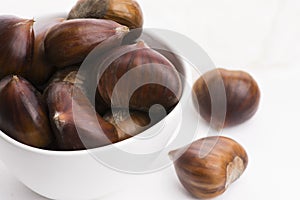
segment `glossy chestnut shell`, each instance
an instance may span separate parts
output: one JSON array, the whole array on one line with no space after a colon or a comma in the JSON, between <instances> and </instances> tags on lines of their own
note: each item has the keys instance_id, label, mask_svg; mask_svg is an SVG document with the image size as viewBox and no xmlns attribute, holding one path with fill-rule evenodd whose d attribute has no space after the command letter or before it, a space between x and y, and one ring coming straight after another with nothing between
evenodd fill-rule
<instances>
[{"instance_id":1,"label":"glossy chestnut shell","mask_svg":"<svg viewBox=\"0 0 300 200\"><path fill-rule=\"evenodd\" d=\"M45 92L45 97L49 112L50 120L58 145L61 150L79 150L99 147L114 143L119 141L117 132L114 126L106 121L96 114L94 109L87 98L81 90L72 83L68 82L57 82L50 85Z\"/></svg>"},{"instance_id":2,"label":"glossy chestnut shell","mask_svg":"<svg viewBox=\"0 0 300 200\"><path fill-rule=\"evenodd\" d=\"M243 71L233 71L222 69L216 69L206 73L195 82L193 89L195 95L194 102L199 105L199 111L201 116L208 122L210 122L212 117L215 117L216 124L212 124L217 128L220 128L237 125L242 123L246 121L252 117L257 111L260 99L260 90L257 83L252 76L247 73ZM212 102L210 93L218 90L216 82L219 81L216 79L222 79L224 87L226 96L226 98L221 101L226 101L226 112L225 121L224 121L220 112L216 116L212 116ZM210 92L208 88L212 89Z\"/></svg>"},{"instance_id":3,"label":"glossy chestnut shell","mask_svg":"<svg viewBox=\"0 0 300 200\"><path fill-rule=\"evenodd\" d=\"M149 127L151 120L148 115L148 114L143 112L137 111L129 111L129 113L125 112L121 110L119 110L113 113L110 111L106 113L103 117L104 119L114 125L117 129L120 140L124 140L134 136L149 128Z\"/></svg>"},{"instance_id":4,"label":"glossy chestnut shell","mask_svg":"<svg viewBox=\"0 0 300 200\"><path fill-rule=\"evenodd\" d=\"M248 156L244 148L238 143L230 138L214 136L201 139L194 142L189 146L181 149L170 152L170 156L174 162L176 172L180 181L187 191L197 198L204 199L213 198L220 195L226 191L230 185L238 179L242 175L248 164Z\"/></svg>"},{"instance_id":5,"label":"glossy chestnut shell","mask_svg":"<svg viewBox=\"0 0 300 200\"><path fill-rule=\"evenodd\" d=\"M65 21L54 26L49 30L45 39L45 53L46 57L51 64L59 68L63 68L74 65L80 64L86 57L95 47L111 37L118 35L121 37L129 31L127 27L110 20L96 19L76 19Z\"/></svg>"},{"instance_id":6,"label":"glossy chestnut shell","mask_svg":"<svg viewBox=\"0 0 300 200\"><path fill-rule=\"evenodd\" d=\"M8 75L14 74L24 76L30 68L32 62L32 58L34 42L34 36L33 25L34 21L29 19L23 19L13 16L0 16L0 75L0 79Z\"/></svg>"},{"instance_id":7,"label":"glossy chestnut shell","mask_svg":"<svg viewBox=\"0 0 300 200\"><path fill-rule=\"evenodd\" d=\"M68 19L84 18L88 18L107 19L115 21L132 29L138 28L142 28L143 24L143 14L141 9L139 5L136 1L132 0L79 0L75 6L73 7L68 16Z\"/></svg>"},{"instance_id":8,"label":"glossy chestnut shell","mask_svg":"<svg viewBox=\"0 0 300 200\"><path fill-rule=\"evenodd\" d=\"M49 122L48 115L44 101L41 94L26 80L19 76L8 76L0 81L0 128L3 132L19 142L35 147L44 148L51 144L53 140L52 130L51 130Z\"/></svg>"},{"instance_id":9,"label":"glossy chestnut shell","mask_svg":"<svg viewBox=\"0 0 300 200\"><path fill-rule=\"evenodd\" d=\"M98 87L98 90L105 103L113 107L122 108L128 108L136 110L148 112L153 105L158 104L168 111L172 107L177 104L182 94L182 84L180 76L178 72L170 61L162 55L149 47L143 42L141 41L135 44L122 46L112 50L111 55L117 55L118 58L113 61L105 70L101 75Z\"/></svg>"}]
</instances>

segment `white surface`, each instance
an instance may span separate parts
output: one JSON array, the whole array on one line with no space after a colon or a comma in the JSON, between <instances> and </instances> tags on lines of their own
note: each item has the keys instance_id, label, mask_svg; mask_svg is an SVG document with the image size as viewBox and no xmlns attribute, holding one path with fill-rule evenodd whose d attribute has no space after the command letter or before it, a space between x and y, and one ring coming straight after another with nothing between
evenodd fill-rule
<instances>
[{"instance_id":1,"label":"white surface","mask_svg":"<svg viewBox=\"0 0 300 200\"><path fill-rule=\"evenodd\" d=\"M245 174L223 195L216 199L225 200L233 200L298 199L300 195L297 190L298 181L300 178L299 143L298 123L300 108L299 104L300 100L299 90L300 80L298 76L300 72L298 65L300 65L300 45L299 32L300 2L293 0L190 0L183 1L164 0L140 0L145 14L146 27L166 28L183 33L196 41L205 49L218 66L228 66L235 69L244 69L251 73L258 81L262 92L262 99L259 110L253 119L237 127L224 130L224 134L240 142L247 150L250 160L249 166ZM192 199L181 187L172 168L171 168L156 174L145 176L145 182L137 183L135 188L106 197L105 200L130 199ZM32 17L41 15L67 11L71 8L75 1L62 0L58 1L49 0L37 1L30 0L24 1L15 0L5 1L1 0L0 14L13 14L25 17ZM0 199L11 200L40 200L45 199L34 194L10 175L4 166L0 163Z\"/></svg>"}]
</instances>

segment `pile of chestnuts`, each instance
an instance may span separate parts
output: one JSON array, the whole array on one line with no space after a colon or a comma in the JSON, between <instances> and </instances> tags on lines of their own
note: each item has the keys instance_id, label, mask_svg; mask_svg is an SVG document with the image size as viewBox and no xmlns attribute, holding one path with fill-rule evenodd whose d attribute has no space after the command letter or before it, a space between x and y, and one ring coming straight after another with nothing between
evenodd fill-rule
<instances>
[{"instance_id":1,"label":"pile of chestnuts","mask_svg":"<svg viewBox=\"0 0 300 200\"><path fill-rule=\"evenodd\" d=\"M0 37L3 42L0 48L0 97L0 129L15 140L34 147L51 150L80 150L100 147L127 139L143 131L161 119L154 121L149 117L148 112L152 105L159 104L169 113L177 103L182 92L182 85L179 73L173 63L163 55L151 48L144 42L138 39L138 34L128 42L128 36L123 44L122 42L132 29L143 30L143 15L139 4L133 0L79 0L71 10L66 18L58 18L52 19L38 28L34 27L34 21L11 16L0 16ZM79 75L79 69L82 63L94 48L103 45L107 51L116 53L125 49L127 53L119 57L106 68L99 81L93 101L78 82L79 76L82 82L90 78L91 74L86 74L85 78ZM118 93L121 102L112 109L112 97L115 86L125 73L142 65L151 65L151 68L147 67L140 68L137 73L132 73L130 79L125 80ZM130 97L128 92L137 85L141 79L154 82L140 86ZM168 84L163 86L158 84L164 80L168 80ZM115 45L115 40L121 41L121 44ZM131 126L130 120L139 126ZM129 104L123 100L128 98ZM123 112L129 107L129 112ZM90 73L95 73L91 68Z\"/></svg>"},{"instance_id":2,"label":"pile of chestnuts","mask_svg":"<svg viewBox=\"0 0 300 200\"><path fill-rule=\"evenodd\" d=\"M182 94L183 84L179 74L181 62L171 57L174 54L153 49L143 41L139 39L143 26L143 16L141 8L135 0L79 0L71 10L66 18L58 18L52 19L38 28L34 26L34 19L24 19L14 16L0 16L0 38L1 42L0 51L0 130L17 141L30 146L42 149L56 151L68 151L81 150L100 147L125 140L138 134L158 122L161 118L154 120L150 119L149 114L152 105L160 104L168 114L177 104ZM247 166L248 160L247 154L243 147L233 140L223 137L207 137L192 143L183 153L181 148L170 152L179 180L190 193L199 198L210 198L222 194L228 187L232 183L239 178ZM194 101L199 108L200 115L209 123L213 117L211 111L212 104L210 93L214 88L216 74L220 75L224 84L226 96L226 114L224 119L215 118L213 127L220 129L242 123L252 117L258 108L260 93L257 83L249 74L239 71L228 71L224 69L216 69L205 74L196 81L193 88L195 95ZM98 79L97 86L92 99L83 85L89 78L89 73L84 76L79 73L81 65L87 57L96 47L100 47L110 54L122 54L108 65ZM135 33L133 38L128 42L128 33L134 29L139 29ZM205 157L200 156L201 149L210 149ZM118 84L117 104L115 104L115 88ZM130 70L131 74L128 78L123 79ZM139 86L141 80L149 83ZM139 126L133 126L132 121ZM96 73L91 69L90 73Z\"/></svg>"}]
</instances>

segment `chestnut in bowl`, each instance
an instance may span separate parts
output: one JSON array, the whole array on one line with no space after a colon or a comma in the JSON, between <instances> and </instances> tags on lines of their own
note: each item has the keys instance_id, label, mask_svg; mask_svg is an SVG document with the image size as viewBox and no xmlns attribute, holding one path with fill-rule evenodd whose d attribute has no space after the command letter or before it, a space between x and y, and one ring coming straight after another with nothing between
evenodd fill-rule
<instances>
[{"instance_id":1,"label":"chestnut in bowl","mask_svg":"<svg viewBox=\"0 0 300 200\"><path fill-rule=\"evenodd\" d=\"M87 199L85 200L95 199L120 190L128 188L133 188L136 183L143 181L144 176L138 176L131 171L123 172L108 164L96 158L115 157L121 162L124 161L121 153L128 151L140 154L156 151L168 144L173 133L177 131L181 117L181 110L180 106L175 106L175 108L161 121L138 135L117 143L103 147L86 150L70 151L52 151L35 148L21 143L11 138L4 133L0 131L0 158L10 170L14 176L29 188L35 192L43 196L52 199L64 200L68 199L77 200ZM186 82L182 82L182 96L179 100L179 105L184 95L191 95ZM190 75L189 66L183 66L183 74L188 79ZM127 165L137 165L143 162L137 159L132 163L127 161ZM169 161L168 154L162 156ZM150 135L154 135L152 138L146 138Z\"/></svg>"}]
</instances>

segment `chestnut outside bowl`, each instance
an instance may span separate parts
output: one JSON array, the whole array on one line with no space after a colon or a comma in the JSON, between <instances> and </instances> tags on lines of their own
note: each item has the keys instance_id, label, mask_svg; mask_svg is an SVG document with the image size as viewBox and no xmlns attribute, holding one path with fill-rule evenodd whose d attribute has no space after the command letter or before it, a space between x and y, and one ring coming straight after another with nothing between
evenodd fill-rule
<instances>
[{"instance_id":1,"label":"chestnut outside bowl","mask_svg":"<svg viewBox=\"0 0 300 200\"><path fill-rule=\"evenodd\" d=\"M145 153L153 152L169 144L171 135L178 130L182 119L180 102L162 121L136 136L118 143L90 150L59 152L61 151L48 151L35 148L19 143L2 132L0 132L0 158L7 167L18 180L33 191L40 195L51 199L64 200L89 200L104 196L143 181L143 173L128 173L124 171L117 170L97 160L94 155L106 157L115 156L114 150L119 149L130 152ZM183 97L191 94L190 87L186 81L183 81ZM189 70L190 66L183 65L183 73L187 81L191 75ZM139 139L144 135L150 135L155 135L147 139ZM167 153L166 151L162 156L164 160L169 160ZM155 172L150 169L144 173ZM119 158L124 160L125 158Z\"/></svg>"}]
</instances>

